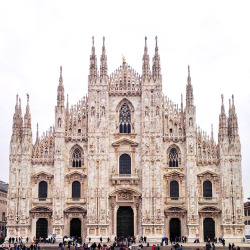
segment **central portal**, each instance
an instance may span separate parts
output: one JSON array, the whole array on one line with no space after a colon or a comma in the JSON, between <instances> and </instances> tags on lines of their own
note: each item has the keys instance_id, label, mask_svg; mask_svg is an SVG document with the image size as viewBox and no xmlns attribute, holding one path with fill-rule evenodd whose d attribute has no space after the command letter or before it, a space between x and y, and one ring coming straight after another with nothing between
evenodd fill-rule
<instances>
[{"instance_id":1,"label":"central portal","mask_svg":"<svg viewBox=\"0 0 250 250\"><path fill-rule=\"evenodd\" d=\"M117 237L122 237L122 236L126 237L130 236L134 236L134 214L132 208L127 206L120 206L117 212Z\"/></svg>"},{"instance_id":2,"label":"central portal","mask_svg":"<svg viewBox=\"0 0 250 250\"><path fill-rule=\"evenodd\" d=\"M79 237L81 237L81 220L78 218L73 218L70 222L70 236Z\"/></svg>"}]
</instances>

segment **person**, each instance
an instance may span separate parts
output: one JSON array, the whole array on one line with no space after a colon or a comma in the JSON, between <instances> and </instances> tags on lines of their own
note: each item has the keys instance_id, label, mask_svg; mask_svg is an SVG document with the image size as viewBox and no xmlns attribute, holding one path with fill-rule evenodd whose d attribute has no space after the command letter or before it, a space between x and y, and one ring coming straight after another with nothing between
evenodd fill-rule
<instances>
[{"instance_id":1,"label":"person","mask_svg":"<svg viewBox=\"0 0 250 250\"><path fill-rule=\"evenodd\" d=\"M89 236L89 242L91 242L91 238Z\"/></svg>"},{"instance_id":2,"label":"person","mask_svg":"<svg viewBox=\"0 0 250 250\"><path fill-rule=\"evenodd\" d=\"M212 244L212 249L215 250L216 248L214 244L214 241Z\"/></svg>"},{"instance_id":3,"label":"person","mask_svg":"<svg viewBox=\"0 0 250 250\"><path fill-rule=\"evenodd\" d=\"M232 248L231 244L229 242L229 250L233 249Z\"/></svg>"},{"instance_id":4,"label":"person","mask_svg":"<svg viewBox=\"0 0 250 250\"><path fill-rule=\"evenodd\" d=\"M28 236L26 239L26 243L28 243Z\"/></svg>"},{"instance_id":5,"label":"person","mask_svg":"<svg viewBox=\"0 0 250 250\"><path fill-rule=\"evenodd\" d=\"M100 237L100 241L102 244L102 237Z\"/></svg>"},{"instance_id":6,"label":"person","mask_svg":"<svg viewBox=\"0 0 250 250\"><path fill-rule=\"evenodd\" d=\"M180 249L181 250L183 250L183 246L181 244Z\"/></svg>"},{"instance_id":7,"label":"person","mask_svg":"<svg viewBox=\"0 0 250 250\"><path fill-rule=\"evenodd\" d=\"M209 242L207 242L205 248L206 250L210 250L211 248L211 246Z\"/></svg>"}]
</instances>

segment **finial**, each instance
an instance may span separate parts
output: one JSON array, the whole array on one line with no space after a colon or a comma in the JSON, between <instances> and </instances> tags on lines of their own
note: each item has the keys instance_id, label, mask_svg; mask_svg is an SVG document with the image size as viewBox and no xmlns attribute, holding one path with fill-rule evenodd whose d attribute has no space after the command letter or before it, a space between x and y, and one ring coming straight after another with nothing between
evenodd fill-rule
<instances>
[{"instance_id":1,"label":"finial","mask_svg":"<svg viewBox=\"0 0 250 250\"><path fill-rule=\"evenodd\" d=\"M190 76L190 66L188 64L188 76Z\"/></svg>"},{"instance_id":2,"label":"finial","mask_svg":"<svg viewBox=\"0 0 250 250\"><path fill-rule=\"evenodd\" d=\"M21 109L21 98L19 98L19 103Z\"/></svg>"},{"instance_id":3,"label":"finial","mask_svg":"<svg viewBox=\"0 0 250 250\"><path fill-rule=\"evenodd\" d=\"M122 59L123 59L123 63L125 63L125 56L123 56Z\"/></svg>"},{"instance_id":4,"label":"finial","mask_svg":"<svg viewBox=\"0 0 250 250\"><path fill-rule=\"evenodd\" d=\"M229 108L231 108L231 99L229 99Z\"/></svg>"},{"instance_id":5,"label":"finial","mask_svg":"<svg viewBox=\"0 0 250 250\"><path fill-rule=\"evenodd\" d=\"M62 66L60 66L60 77L62 77Z\"/></svg>"},{"instance_id":6,"label":"finial","mask_svg":"<svg viewBox=\"0 0 250 250\"><path fill-rule=\"evenodd\" d=\"M224 103L224 98L223 94L221 94L222 106Z\"/></svg>"},{"instance_id":7,"label":"finial","mask_svg":"<svg viewBox=\"0 0 250 250\"><path fill-rule=\"evenodd\" d=\"M158 37L156 35L155 39L156 43L156 48L158 46L157 41Z\"/></svg>"},{"instance_id":8,"label":"finial","mask_svg":"<svg viewBox=\"0 0 250 250\"><path fill-rule=\"evenodd\" d=\"M94 46L94 36L92 36L92 46Z\"/></svg>"},{"instance_id":9,"label":"finial","mask_svg":"<svg viewBox=\"0 0 250 250\"><path fill-rule=\"evenodd\" d=\"M145 48L147 45L147 36L145 36Z\"/></svg>"},{"instance_id":10,"label":"finial","mask_svg":"<svg viewBox=\"0 0 250 250\"><path fill-rule=\"evenodd\" d=\"M232 95L232 105L234 105L234 95Z\"/></svg>"},{"instance_id":11,"label":"finial","mask_svg":"<svg viewBox=\"0 0 250 250\"><path fill-rule=\"evenodd\" d=\"M27 105L29 105L29 94L27 92L26 96L27 94Z\"/></svg>"},{"instance_id":12,"label":"finial","mask_svg":"<svg viewBox=\"0 0 250 250\"><path fill-rule=\"evenodd\" d=\"M103 35L103 46L105 46L105 37Z\"/></svg>"}]
</instances>

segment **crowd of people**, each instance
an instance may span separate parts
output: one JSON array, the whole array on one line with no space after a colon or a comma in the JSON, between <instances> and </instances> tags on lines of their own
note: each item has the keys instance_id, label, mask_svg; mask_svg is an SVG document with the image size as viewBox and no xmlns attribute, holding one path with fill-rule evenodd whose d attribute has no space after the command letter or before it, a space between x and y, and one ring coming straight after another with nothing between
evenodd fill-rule
<instances>
[{"instance_id":1,"label":"crowd of people","mask_svg":"<svg viewBox=\"0 0 250 250\"><path fill-rule=\"evenodd\" d=\"M116 249L121 250L128 250L132 249L132 245L136 244L136 240L135 236L129 237L131 236L125 237L123 236L119 237L115 237L113 242L111 244L111 240L109 237L104 241L101 236L98 243L92 242L90 237L88 238L88 242L83 242L81 237L70 237L65 236L62 242L59 243L59 249L64 250L69 249L80 250L112 250ZM32 243L29 243L29 238L24 239L21 237L17 238L11 237L8 239L9 245L4 245L0 246L0 250L2 249L17 250L40 250L41 248L40 243L55 243L56 239L53 237L47 238L46 240L41 238L37 239L34 236ZM186 243L188 239L184 236L169 240L167 237L163 237L160 244L153 244L150 246L146 236L141 236L138 243L137 250L142 250L146 247L151 247L152 250L160 250L161 246L168 245L170 240L171 250L177 250L175 249L183 250L181 243ZM225 247L226 242L221 236L219 239L215 238L212 239L208 238L204 248L197 247L196 250L216 250L215 243L219 242ZM234 243L229 243L228 248L230 250L240 250L240 247L235 245ZM46 249L43 244L42 249Z\"/></svg>"}]
</instances>

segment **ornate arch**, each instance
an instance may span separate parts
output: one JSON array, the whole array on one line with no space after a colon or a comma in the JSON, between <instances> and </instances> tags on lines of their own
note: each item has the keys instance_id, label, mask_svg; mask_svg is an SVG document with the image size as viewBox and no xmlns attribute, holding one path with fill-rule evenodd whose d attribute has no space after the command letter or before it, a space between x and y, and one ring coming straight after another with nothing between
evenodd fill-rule
<instances>
[{"instance_id":1,"label":"ornate arch","mask_svg":"<svg viewBox=\"0 0 250 250\"><path fill-rule=\"evenodd\" d=\"M41 181L46 181L46 182L48 181L50 185L52 179L54 176L54 175L47 173L43 171L40 172L35 174L33 174L31 178L32 178L35 184L36 184Z\"/></svg>"},{"instance_id":2,"label":"ornate arch","mask_svg":"<svg viewBox=\"0 0 250 250\"><path fill-rule=\"evenodd\" d=\"M73 182L75 180L82 182L83 182L83 181L86 176L86 175L81 172L76 170L76 171L71 172L66 175L65 178L68 182L69 183Z\"/></svg>"},{"instance_id":3,"label":"ornate arch","mask_svg":"<svg viewBox=\"0 0 250 250\"><path fill-rule=\"evenodd\" d=\"M181 165L181 151L179 147L175 144L172 144L167 150L167 166L170 167L170 166L172 162L175 162L175 166L171 166L172 167L180 167ZM178 155L175 155L176 154Z\"/></svg>"},{"instance_id":4,"label":"ornate arch","mask_svg":"<svg viewBox=\"0 0 250 250\"><path fill-rule=\"evenodd\" d=\"M76 168L84 166L84 153L83 149L80 145L76 144L71 148L70 152L69 163L70 168L71 167L76 167Z\"/></svg>"},{"instance_id":5,"label":"ornate arch","mask_svg":"<svg viewBox=\"0 0 250 250\"><path fill-rule=\"evenodd\" d=\"M116 108L116 112L119 112L122 105L125 103L128 105L132 113L133 111L134 113L134 107L130 100L126 99L128 98L123 98L118 104Z\"/></svg>"}]
</instances>

